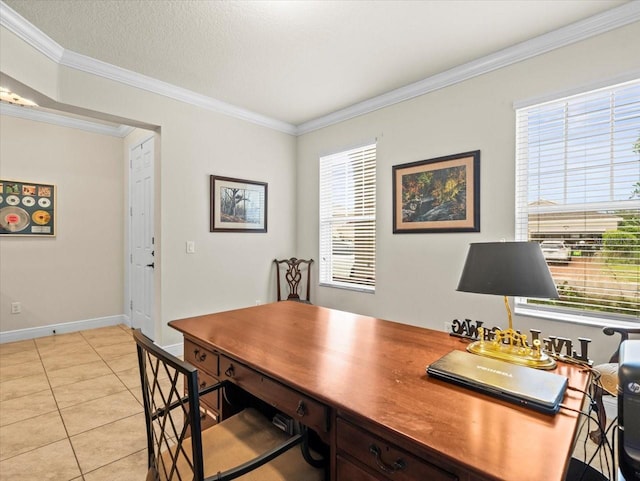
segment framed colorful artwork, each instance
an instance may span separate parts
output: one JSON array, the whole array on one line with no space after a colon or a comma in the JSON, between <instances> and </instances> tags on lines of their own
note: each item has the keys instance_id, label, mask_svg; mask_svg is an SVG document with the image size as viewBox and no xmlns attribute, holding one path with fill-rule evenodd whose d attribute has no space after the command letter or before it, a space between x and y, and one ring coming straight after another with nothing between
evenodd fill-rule
<instances>
[{"instance_id":1,"label":"framed colorful artwork","mask_svg":"<svg viewBox=\"0 0 640 481\"><path fill-rule=\"evenodd\" d=\"M393 233L475 232L480 232L480 150L393 166Z\"/></svg>"},{"instance_id":2,"label":"framed colorful artwork","mask_svg":"<svg viewBox=\"0 0 640 481\"><path fill-rule=\"evenodd\" d=\"M0 236L35 236L54 237L56 233L56 185L30 182L0 179Z\"/></svg>"}]
</instances>

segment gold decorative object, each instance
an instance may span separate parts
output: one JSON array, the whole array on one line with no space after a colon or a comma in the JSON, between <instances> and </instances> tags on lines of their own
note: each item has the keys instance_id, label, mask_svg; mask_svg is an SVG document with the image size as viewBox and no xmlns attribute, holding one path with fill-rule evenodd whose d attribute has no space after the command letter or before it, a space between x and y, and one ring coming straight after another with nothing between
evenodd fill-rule
<instances>
[{"instance_id":1,"label":"gold decorative object","mask_svg":"<svg viewBox=\"0 0 640 481\"><path fill-rule=\"evenodd\" d=\"M478 327L479 340L472 343L467 346L467 350L472 353L503 360L512 363L540 369L552 369L556 367L556 361L551 357L542 351L540 339L533 340L531 347L527 342L527 335L519 333L513 329L512 316L511 310L509 306L508 298L504 295L504 301L508 312L509 328L505 330L498 330L494 331L495 336L493 340L484 340L484 328Z\"/></svg>"}]
</instances>

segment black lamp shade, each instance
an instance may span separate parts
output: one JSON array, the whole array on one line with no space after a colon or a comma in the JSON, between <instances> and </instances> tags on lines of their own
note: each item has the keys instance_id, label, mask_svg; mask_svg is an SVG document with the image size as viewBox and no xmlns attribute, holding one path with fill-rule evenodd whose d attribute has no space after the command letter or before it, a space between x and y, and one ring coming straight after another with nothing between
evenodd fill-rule
<instances>
[{"instance_id":1,"label":"black lamp shade","mask_svg":"<svg viewBox=\"0 0 640 481\"><path fill-rule=\"evenodd\" d=\"M535 242L492 242L488 243L471 243L457 290L467 292L508 296L543 298L558 298L559 296L539 244Z\"/></svg>"}]
</instances>

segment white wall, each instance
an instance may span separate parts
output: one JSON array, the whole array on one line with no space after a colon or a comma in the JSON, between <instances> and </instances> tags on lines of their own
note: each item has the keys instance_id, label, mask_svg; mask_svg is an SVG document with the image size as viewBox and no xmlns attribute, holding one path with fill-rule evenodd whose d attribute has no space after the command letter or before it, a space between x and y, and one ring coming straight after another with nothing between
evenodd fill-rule
<instances>
[{"instance_id":1,"label":"white wall","mask_svg":"<svg viewBox=\"0 0 640 481\"><path fill-rule=\"evenodd\" d=\"M198 314L254 305L256 300L263 302L275 300L274 273L271 263L274 258L294 255L296 203L295 194L295 138L283 133L78 71L56 65L6 29L0 26L0 55L3 73L63 104L117 116L131 121L132 125L145 124L157 127L156 155L160 151L156 180L157 203L156 208L156 318L159 332L156 341L164 346L180 342L181 334L165 325L170 320ZM211 174L268 182L268 232L263 234L209 233L209 178ZM196 253L188 256L184 250L187 239L195 241Z\"/></svg>"},{"instance_id":2,"label":"white wall","mask_svg":"<svg viewBox=\"0 0 640 481\"><path fill-rule=\"evenodd\" d=\"M318 156L378 137L377 176L377 270L376 293L372 294L315 286L317 304L442 330L445 321L468 318L506 327L506 313L501 299L497 297L455 292L469 243L515 238L515 119L513 102L569 90L634 72L640 74L640 22L617 30L360 117L301 136L298 140L298 255L318 258ZM392 165L481 149L481 233L392 234ZM539 327L545 335L561 335L577 340L580 335L594 339L589 355L602 360L610 353L613 340L602 335L599 328L584 328L577 325L515 317L516 328Z\"/></svg>"},{"instance_id":3,"label":"white wall","mask_svg":"<svg viewBox=\"0 0 640 481\"><path fill-rule=\"evenodd\" d=\"M57 233L54 238L36 237L0 237L0 331L4 332L121 315L123 300L123 172L122 139L10 116L2 115L0 119L0 178L55 184L57 189L56 227ZM23 305L21 314L10 314L12 301Z\"/></svg>"}]
</instances>

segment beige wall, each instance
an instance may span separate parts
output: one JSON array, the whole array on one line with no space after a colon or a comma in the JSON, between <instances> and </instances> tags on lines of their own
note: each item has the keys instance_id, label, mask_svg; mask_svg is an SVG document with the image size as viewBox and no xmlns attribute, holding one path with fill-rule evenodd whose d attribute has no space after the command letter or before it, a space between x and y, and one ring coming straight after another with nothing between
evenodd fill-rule
<instances>
[{"instance_id":1,"label":"beige wall","mask_svg":"<svg viewBox=\"0 0 640 481\"><path fill-rule=\"evenodd\" d=\"M3 73L63 104L129 119L134 126L140 123L157 127L156 154L160 153L155 179L157 196L156 211L156 307L157 342L163 345L179 343L182 335L167 326L167 322L177 318L268 302L275 299L273 258L294 255L295 240L296 190L295 137L264 127L58 65L52 67L52 62L4 28L0 26L0 55ZM264 234L209 233L209 178L211 174L268 182L268 232ZM196 252L192 255L186 254L186 240L195 240Z\"/></svg>"},{"instance_id":2,"label":"beige wall","mask_svg":"<svg viewBox=\"0 0 640 481\"><path fill-rule=\"evenodd\" d=\"M497 297L455 292L469 243L515 238L515 119L513 102L569 90L640 71L640 22L617 30L360 117L301 136L298 140L298 253L302 256L318 257L318 156L378 137L377 176L377 291L372 294L315 286L315 298L318 304L442 330L445 323L457 318L482 320L491 325L505 325L506 315L502 300ZM392 234L392 165L481 149L481 233ZM593 354L602 360L610 350L610 339L604 340L599 328L586 328L571 324L516 317L516 328L540 327L544 335L555 334L576 339L580 336L593 338Z\"/></svg>"},{"instance_id":3,"label":"beige wall","mask_svg":"<svg viewBox=\"0 0 640 481\"><path fill-rule=\"evenodd\" d=\"M122 315L123 295L123 168L122 139L49 124L2 115L0 119L0 174L2 178L55 184L57 188L56 238L30 237L0 237L0 331L4 332ZM12 301L23 305L21 314L10 314Z\"/></svg>"},{"instance_id":4,"label":"beige wall","mask_svg":"<svg viewBox=\"0 0 640 481\"><path fill-rule=\"evenodd\" d=\"M514 101L565 91L640 70L638 43L640 24L637 23L515 65L297 138L265 128L68 68L54 65L4 28L0 28L0 51L3 72L63 103L158 126L157 146L161 151L156 182L158 193L156 234L161 244L157 270L158 342L165 345L180 342L180 336L165 324L172 319L263 302L274 298L271 258L291 255L318 258L318 156L378 137L378 245L377 286L375 295L325 288L314 286L314 298L318 304L439 329L452 319L468 317L492 323L504 321L502 300L486 296L458 293L455 289L469 242L514 238ZM474 149L481 149L481 232L476 234L439 234L395 235L391 233L391 166ZM265 234L213 234L208 232L208 177L210 173L269 182L269 232ZM516 318L517 327L539 326L545 333L564 335L574 339L583 334L598 341L598 351L608 351L598 328L581 328L571 324ZM185 254L185 240L195 240L196 255Z\"/></svg>"}]
</instances>

